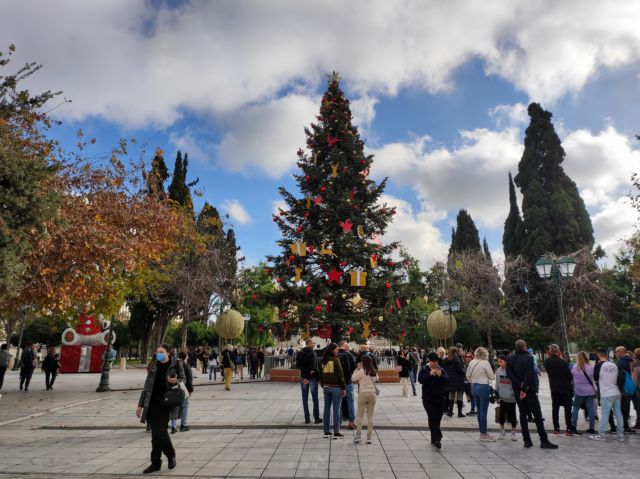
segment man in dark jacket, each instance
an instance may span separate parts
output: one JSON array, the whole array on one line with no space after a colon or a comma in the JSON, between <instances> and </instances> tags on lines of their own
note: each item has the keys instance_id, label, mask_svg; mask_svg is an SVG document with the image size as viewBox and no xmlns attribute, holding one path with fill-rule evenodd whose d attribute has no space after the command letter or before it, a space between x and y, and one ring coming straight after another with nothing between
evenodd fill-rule
<instances>
[{"instance_id":1,"label":"man in dark jacket","mask_svg":"<svg viewBox=\"0 0 640 479\"><path fill-rule=\"evenodd\" d=\"M225 385L225 390L230 390L231 386L233 373L236 367L236 358L235 354L233 350L233 346L229 344L223 352L222 354L221 365L223 369Z\"/></svg>"},{"instance_id":2,"label":"man in dark jacket","mask_svg":"<svg viewBox=\"0 0 640 479\"><path fill-rule=\"evenodd\" d=\"M60 369L59 356L56 351L56 349L52 347L48 351L43 361L41 368L45 375L45 380L46 390L49 390L53 389L53 385L57 376L59 369Z\"/></svg>"},{"instance_id":3,"label":"man in dark jacket","mask_svg":"<svg viewBox=\"0 0 640 479\"><path fill-rule=\"evenodd\" d=\"M554 429L554 433L560 433L559 414L560 407L564 408L566 431L566 435L571 435L577 432L572 424L572 415L571 417L573 394L573 377L569 366L562 356L559 346L556 343L549 346L548 356L543 363L548 376L551 394L552 404L552 418Z\"/></svg>"},{"instance_id":4,"label":"man in dark jacket","mask_svg":"<svg viewBox=\"0 0 640 479\"><path fill-rule=\"evenodd\" d=\"M343 420L349 420L349 429L355 429L355 410L353 386L351 379L352 374L356 368L356 364L354 356L350 351L350 347L347 341L342 340L340 344L338 355L341 362L346 385L346 395L342 401L342 416Z\"/></svg>"},{"instance_id":5,"label":"man in dark jacket","mask_svg":"<svg viewBox=\"0 0 640 479\"><path fill-rule=\"evenodd\" d=\"M524 442L524 447L528 448L533 446L529 432L527 416L531 411L534 417L537 431L541 441L541 448L546 449L557 449L558 446L549 442L547 434L545 430L539 400L537 396L539 384L537 374L535 373L532 355L528 353L525 340L520 339L515 342L516 351L507 358L507 376L511 381L519 411L522 434Z\"/></svg>"},{"instance_id":6,"label":"man in dark jacket","mask_svg":"<svg viewBox=\"0 0 640 479\"><path fill-rule=\"evenodd\" d=\"M302 399L305 418L305 424L311 423L308 402L309 391L311 391L313 406L313 413L315 425L322 422L319 416L318 385L319 374L316 365L316 355L314 350L315 344L312 339L307 339L305 347L300 351L296 357L296 367L300 370Z\"/></svg>"},{"instance_id":7,"label":"man in dark jacket","mask_svg":"<svg viewBox=\"0 0 640 479\"><path fill-rule=\"evenodd\" d=\"M421 368L418 377L419 384L422 384L422 398L423 404L428 416L428 424L431 436L431 442L437 449L441 448L442 433L440 427L442 416L444 411L442 398L445 394L445 387L447 380L447 375L443 368L438 365L438 355L433 352L427 355L428 363Z\"/></svg>"},{"instance_id":8,"label":"man in dark jacket","mask_svg":"<svg viewBox=\"0 0 640 479\"><path fill-rule=\"evenodd\" d=\"M28 391L29 385L35 368L37 363L37 358L35 352L35 345L31 343L27 343L21 355L20 360L22 364L20 372L20 390Z\"/></svg>"}]
</instances>

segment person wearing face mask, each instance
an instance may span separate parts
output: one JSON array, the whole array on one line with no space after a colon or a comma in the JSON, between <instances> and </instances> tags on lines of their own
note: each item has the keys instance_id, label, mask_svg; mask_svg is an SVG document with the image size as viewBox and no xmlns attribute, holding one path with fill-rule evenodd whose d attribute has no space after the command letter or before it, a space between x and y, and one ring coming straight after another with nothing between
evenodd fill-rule
<instances>
[{"instance_id":1,"label":"person wearing face mask","mask_svg":"<svg viewBox=\"0 0 640 479\"><path fill-rule=\"evenodd\" d=\"M164 395L169 388L185 381L185 375L182 363L169 354L170 348L167 344L160 344L156 350L155 360L148 369L148 373L138 404L136 414L142 422L146 422L150 425L152 438L151 463L142 473L147 474L161 470L163 452L167 458L169 470L176 467L176 454L169 435L167 429L170 418L180 418L181 406L170 408L163 404Z\"/></svg>"}]
</instances>

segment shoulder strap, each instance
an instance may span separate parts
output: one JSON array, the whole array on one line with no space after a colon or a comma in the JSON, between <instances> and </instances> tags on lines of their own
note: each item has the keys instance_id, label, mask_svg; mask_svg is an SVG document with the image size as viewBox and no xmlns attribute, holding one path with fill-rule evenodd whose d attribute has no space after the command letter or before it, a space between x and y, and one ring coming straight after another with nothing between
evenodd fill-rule
<instances>
[{"instance_id":1,"label":"shoulder strap","mask_svg":"<svg viewBox=\"0 0 640 479\"><path fill-rule=\"evenodd\" d=\"M585 376L587 380L594 390L595 390L595 387L593 383L584 369L581 369L581 370Z\"/></svg>"}]
</instances>

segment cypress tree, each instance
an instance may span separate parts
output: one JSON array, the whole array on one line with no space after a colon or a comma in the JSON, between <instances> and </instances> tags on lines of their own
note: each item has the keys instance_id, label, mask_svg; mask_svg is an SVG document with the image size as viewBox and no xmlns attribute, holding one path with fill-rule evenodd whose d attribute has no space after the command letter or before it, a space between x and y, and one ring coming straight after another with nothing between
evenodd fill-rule
<instances>
[{"instance_id":1,"label":"cypress tree","mask_svg":"<svg viewBox=\"0 0 640 479\"><path fill-rule=\"evenodd\" d=\"M486 237L484 237L483 242L483 252L486 259L490 262L492 262L492 259Z\"/></svg>"},{"instance_id":2,"label":"cypress tree","mask_svg":"<svg viewBox=\"0 0 640 479\"><path fill-rule=\"evenodd\" d=\"M472 218L465 209L459 211L457 218L457 225L452 235L452 242L450 252L454 253L461 252L480 252L482 251L480 243L478 230Z\"/></svg>"},{"instance_id":3,"label":"cypress tree","mask_svg":"<svg viewBox=\"0 0 640 479\"><path fill-rule=\"evenodd\" d=\"M594 241L592 224L584 203L575 184L566 174L561 166L565 153L551 121L552 114L542 109L538 103L531 103L528 108L530 124L525 133L525 148L518 167L518 173L514 179L523 196L523 221L526 235L521 252L528 260L533 261L546 252L552 252L559 255L574 252L584 247L592 248Z\"/></svg>"},{"instance_id":4,"label":"cypress tree","mask_svg":"<svg viewBox=\"0 0 640 479\"><path fill-rule=\"evenodd\" d=\"M152 196L162 199L166 196L164 185L169 176L168 170L164 161L163 152L160 148L156 148L155 155L151 163L151 168L146 178L147 188L147 193Z\"/></svg>"},{"instance_id":5,"label":"cypress tree","mask_svg":"<svg viewBox=\"0 0 640 479\"><path fill-rule=\"evenodd\" d=\"M182 154L180 150L178 150L175 162L172 176L172 180L168 188L169 198L180 205L184 205L183 199L183 195L186 178L184 175L184 170L183 165Z\"/></svg>"},{"instance_id":6,"label":"cypress tree","mask_svg":"<svg viewBox=\"0 0 640 479\"><path fill-rule=\"evenodd\" d=\"M516 192L511 173L508 174L509 183L509 197L510 209L505 223L502 243L505 256L516 256L521 253L525 238L524 224L521 217L517 201Z\"/></svg>"}]
</instances>

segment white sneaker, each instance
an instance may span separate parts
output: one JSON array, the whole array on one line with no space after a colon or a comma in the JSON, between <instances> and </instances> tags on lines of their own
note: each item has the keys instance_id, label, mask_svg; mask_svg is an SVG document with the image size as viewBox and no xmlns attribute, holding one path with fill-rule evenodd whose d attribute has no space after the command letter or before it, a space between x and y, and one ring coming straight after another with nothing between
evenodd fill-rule
<instances>
[{"instance_id":1,"label":"white sneaker","mask_svg":"<svg viewBox=\"0 0 640 479\"><path fill-rule=\"evenodd\" d=\"M596 435L591 435L588 437L590 440L599 441L604 441L606 440L605 436L604 436L600 434L594 434Z\"/></svg>"},{"instance_id":2,"label":"white sneaker","mask_svg":"<svg viewBox=\"0 0 640 479\"><path fill-rule=\"evenodd\" d=\"M617 436L617 441L622 442L626 441L625 440L624 435L620 436Z\"/></svg>"},{"instance_id":3,"label":"white sneaker","mask_svg":"<svg viewBox=\"0 0 640 479\"><path fill-rule=\"evenodd\" d=\"M493 436L489 434L481 434L480 437L480 441L487 442L495 442L496 440L497 439Z\"/></svg>"},{"instance_id":4,"label":"white sneaker","mask_svg":"<svg viewBox=\"0 0 640 479\"><path fill-rule=\"evenodd\" d=\"M511 435L511 440L514 441L518 441L516 432L512 432Z\"/></svg>"},{"instance_id":5,"label":"white sneaker","mask_svg":"<svg viewBox=\"0 0 640 479\"><path fill-rule=\"evenodd\" d=\"M500 440L504 440L506 437L506 432L504 431L500 431L499 435L497 439Z\"/></svg>"},{"instance_id":6,"label":"white sneaker","mask_svg":"<svg viewBox=\"0 0 640 479\"><path fill-rule=\"evenodd\" d=\"M360 443L361 441L361 433L356 433L354 439L354 443Z\"/></svg>"}]
</instances>

